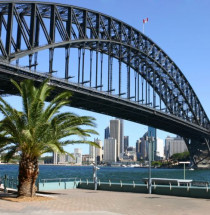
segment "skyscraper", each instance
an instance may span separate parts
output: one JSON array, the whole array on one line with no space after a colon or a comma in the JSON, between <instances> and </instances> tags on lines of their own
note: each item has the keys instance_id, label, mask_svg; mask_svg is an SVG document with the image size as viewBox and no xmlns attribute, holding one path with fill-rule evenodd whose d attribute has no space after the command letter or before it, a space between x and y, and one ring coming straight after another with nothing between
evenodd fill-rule
<instances>
[{"instance_id":1,"label":"skyscraper","mask_svg":"<svg viewBox=\"0 0 210 215\"><path fill-rule=\"evenodd\" d=\"M104 162L109 162L107 163L116 162L117 160L117 143L116 139L110 137L110 138L104 140Z\"/></svg>"},{"instance_id":2,"label":"skyscraper","mask_svg":"<svg viewBox=\"0 0 210 215\"><path fill-rule=\"evenodd\" d=\"M110 136L110 131L109 126L105 128L104 137L104 139L108 139Z\"/></svg>"},{"instance_id":3,"label":"skyscraper","mask_svg":"<svg viewBox=\"0 0 210 215\"><path fill-rule=\"evenodd\" d=\"M129 146L129 136L124 136L124 153L126 151Z\"/></svg>"},{"instance_id":4,"label":"skyscraper","mask_svg":"<svg viewBox=\"0 0 210 215\"><path fill-rule=\"evenodd\" d=\"M125 151L124 148L124 120L122 119L120 119L120 153L121 157L122 157Z\"/></svg>"},{"instance_id":5,"label":"skyscraper","mask_svg":"<svg viewBox=\"0 0 210 215\"><path fill-rule=\"evenodd\" d=\"M118 119L114 119L116 120L110 120L110 137L116 139L117 147L117 160L121 159L120 158L120 141L121 137L120 132L121 128L120 130L121 127L120 124L120 120Z\"/></svg>"},{"instance_id":6,"label":"skyscraper","mask_svg":"<svg viewBox=\"0 0 210 215\"><path fill-rule=\"evenodd\" d=\"M157 146L156 141L157 138L156 133L156 128L150 127L149 125L148 130L148 137L152 137L155 139L149 144L152 144L151 151L151 157L152 161L156 160L156 150Z\"/></svg>"},{"instance_id":7,"label":"skyscraper","mask_svg":"<svg viewBox=\"0 0 210 215\"><path fill-rule=\"evenodd\" d=\"M89 152L90 158L90 162L100 163L102 160L102 141L97 138L98 139L94 139L94 142L98 144L100 148L94 147L96 146L89 145Z\"/></svg>"},{"instance_id":8,"label":"skyscraper","mask_svg":"<svg viewBox=\"0 0 210 215\"><path fill-rule=\"evenodd\" d=\"M181 153L187 151L188 151L188 149L184 140L184 139L178 136L176 137L170 137L168 136L165 140L165 150L164 148L166 159L169 159L173 154L177 153Z\"/></svg>"}]
</instances>

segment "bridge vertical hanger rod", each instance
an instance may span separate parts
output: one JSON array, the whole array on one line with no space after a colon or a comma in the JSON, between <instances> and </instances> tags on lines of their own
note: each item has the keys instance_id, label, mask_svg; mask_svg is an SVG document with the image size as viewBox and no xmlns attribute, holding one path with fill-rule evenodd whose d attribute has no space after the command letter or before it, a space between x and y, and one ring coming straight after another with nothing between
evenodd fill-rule
<instances>
[{"instance_id":1,"label":"bridge vertical hanger rod","mask_svg":"<svg viewBox=\"0 0 210 215\"><path fill-rule=\"evenodd\" d=\"M68 79L69 77L69 68L70 52L70 46L69 44L66 48L65 46L65 79ZM71 40L71 36L72 22L72 9L70 6L68 9L68 18L66 22L66 31L68 35L70 40Z\"/></svg>"},{"instance_id":2,"label":"bridge vertical hanger rod","mask_svg":"<svg viewBox=\"0 0 210 215\"><path fill-rule=\"evenodd\" d=\"M8 6L8 15L7 24L6 39L6 51L8 56L10 56L11 50L11 45L12 35L13 23L13 19L14 5L13 3L9 3Z\"/></svg>"},{"instance_id":3,"label":"bridge vertical hanger rod","mask_svg":"<svg viewBox=\"0 0 210 215\"><path fill-rule=\"evenodd\" d=\"M3 22L2 24L2 18L3 14L1 12L0 14L0 37L1 39L2 30L2 26Z\"/></svg>"},{"instance_id":4,"label":"bridge vertical hanger rod","mask_svg":"<svg viewBox=\"0 0 210 215\"><path fill-rule=\"evenodd\" d=\"M110 55L109 46L108 49L108 92L110 92Z\"/></svg>"},{"instance_id":5,"label":"bridge vertical hanger rod","mask_svg":"<svg viewBox=\"0 0 210 215\"><path fill-rule=\"evenodd\" d=\"M35 44L34 45L35 33L36 15L36 4L32 3L31 6L31 12L30 27L30 32L29 41L32 48L33 48ZM30 55L29 57L29 68L31 68ZM34 61L34 65L35 67L35 63ZM32 59L32 56L31 57Z\"/></svg>"},{"instance_id":6,"label":"bridge vertical hanger rod","mask_svg":"<svg viewBox=\"0 0 210 215\"><path fill-rule=\"evenodd\" d=\"M95 77L95 84L97 90L98 84L98 44L97 42L96 53L96 64Z\"/></svg>"},{"instance_id":7,"label":"bridge vertical hanger rod","mask_svg":"<svg viewBox=\"0 0 210 215\"><path fill-rule=\"evenodd\" d=\"M53 44L55 40L55 5L51 5L51 9L50 22L50 38ZM53 64L54 52L54 48L50 48L49 53L50 53L49 56L50 56L49 59L49 73L52 73L53 71Z\"/></svg>"},{"instance_id":8,"label":"bridge vertical hanger rod","mask_svg":"<svg viewBox=\"0 0 210 215\"><path fill-rule=\"evenodd\" d=\"M81 48L79 48L78 51L78 85L80 82L80 68L81 54Z\"/></svg>"},{"instance_id":9,"label":"bridge vertical hanger rod","mask_svg":"<svg viewBox=\"0 0 210 215\"><path fill-rule=\"evenodd\" d=\"M17 50L20 50L21 48L21 32L20 25L17 25L17 35L16 40ZM16 61L16 64L18 67L19 63L19 57Z\"/></svg>"},{"instance_id":10,"label":"bridge vertical hanger rod","mask_svg":"<svg viewBox=\"0 0 210 215\"><path fill-rule=\"evenodd\" d=\"M145 97L146 101L145 99L147 105L148 101L148 99L147 101L148 97L148 80L147 82L148 78L148 71L146 68L146 79L145 92L146 93Z\"/></svg>"},{"instance_id":11,"label":"bridge vertical hanger rod","mask_svg":"<svg viewBox=\"0 0 210 215\"><path fill-rule=\"evenodd\" d=\"M85 60L85 44L82 50L82 86L84 83L84 74Z\"/></svg>"},{"instance_id":12,"label":"bridge vertical hanger rod","mask_svg":"<svg viewBox=\"0 0 210 215\"><path fill-rule=\"evenodd\" d=\"M113 74L113 70L112 72L113 68L113 58L111 55L111 59L109 60L111 60L110 65L110 91L112 92L113 87L112 89L112 84L113 76L112 78Z\"/></svg>"},{"instance_id":13,"label":"bridge vertical hanger rod","mask_svg":"<svg viewBox=\"0 0 210 215\"><path fill-rule=\"evenodd\" d=\"M135 101L136 103L137 91L136 93L137 89L137 73L134 69L134 71L135 75L134 73L135 77Z\"/></svg>"},{"instance_id":14,"label":"bridge vertical hanger rod","mask_svg":"<svg viewBox=\"0 0 210 215\"><path fill-rule=\"evenodd\" d=\"M50 49L49 50L49 73L53 73L53 63L54 53L54 49L52 48Z\"/></svg>"},{"instance_id":15,"label":"bridge vertical hanger rod","mask_svg":"<svg viewBox=\"0 0 210 215\"><path fill-rule=\"evenodd\" d=\"M35 31L36 17L36 4L32 3L31 6L31 12L30 27L30 34L29 39L31 47L34 47Z\"/></svg>"},{"instance_id":16,"label":"bridge vertical hanger rod","mask_svg":"<svg viewBox=\"0 0 210 215\"><path fill-rule=\"evenodd\" d=\"M92 60L93 54L93 50L90 50L90 86L91 88L92 80Z\"/></svg>"},{"instance_id":17,"label":"bridge vertical hanger rod","mask_svg":"<svg viewBox=\"0 0 210 215\"><path fill-rule=\"evenodd\" d=\"M121 67L122 61L121 63L121 58L119 58L119 95L121 98L121 81L122 77L121 76Z\"/></svg>"},{"instance_id":18,"label":"bridge vertical hanger rod","mask_svg":"<svg viewBox=\"0 0 210 215\"><path fill-rule=\"evenodd\" d=\"M160 111L162 109L161 106L161 101L162 89L161 82L161 78L160 76L159 83L159 90L160 94L159 98L160 106Z\"/></svg>"},{"instance_id":19,"label":"bridge vertical hanger rod","mask_svg":"<svg viewBox=\"0 0 210 215\"><path fill-rule=\"evenodd\" d=\"M138 72L137 75L137 85L138 83L137 87L137 91L138 95L137 93L137 100L139 104L140 94L139 96L140 92L139 80L140 82L139 78L140 76Z\"/></svg>"},{"instance_id":20,"label":"bridge vertical hanger rod","mask_svg":"<svg viewBox=\"0 0 210 215\"><path fill-rule=\"evenodd\" d=\"M141 77L141 82L142 90L141 88L142 92L142 96L141 101L143 105L144 97L144 79L142 75ZM144 69L142 65L141 68L141 72L143 76L143 71Z\"/></svg>"},{"instance_id":21,"label":"bridge vertical hanger rod","mask_svg":"<svg viewBox=\"0 0 210 215\"><path fill-rule=\"evenodd\" d=\"M130 99L130 67L131 66L127 65L127 98Z\"/></svg>"},{"instance_id":22,"label":"bridge vertical hanger rod","mask_svg":"<svg viewBox=\"0 0 210 215\"><path fill-rule=\"evenodd\" d=\"M29 57L29 68L31 71L32 63L32 56L34 55L30 54Z\"/></svg>"},{"instance_id":23,"label":"bridge vertical hanger rod","mask_svg":"<svg viewBox=\"0 0 210 215\"><path fill-rule=\"evenodd\" d=\"M156 95L155 90L156 84L155 77L155 73L153 70L153 108L156 108Z\"/></svg>"},{"instance_id":24,"label":"bridge vertical hanger rod","mask_svg":"<svg viewBox=\"0 0 210 215\"><path fill-rule=\"evenodd\" d=\"M70 52L70 48L71 47L67 46L65 48L65 79L68 79L69 77L69 64Z\"/></svg>"},{"instance_id":25,"label":"bridge vertical hanger rod","mask_svg":"<svg viewBox=\"0 0 210 215\"><path fill-rule=\"evenodd\" d=\"M100 55L101 59L101 67L100 80L100 90L102 91L103 77L103 54L102 51Z\"/></svg>"},{"instance_id":26,"label":"bridge vertical hanger rod","mask_svg":"<svg viewBox=\"0 0 210 215\"><path fill-rule=\"evenodd\" d=\"M35 38L35 47L38 47L39 45L39 41L40 27L40 21L37 15L36 18L36 23ZM34 68L36 72L36 67L38 63L38 52L35 52L34 59L35 68L34 66Z\"/></svg>"}]
</instances>

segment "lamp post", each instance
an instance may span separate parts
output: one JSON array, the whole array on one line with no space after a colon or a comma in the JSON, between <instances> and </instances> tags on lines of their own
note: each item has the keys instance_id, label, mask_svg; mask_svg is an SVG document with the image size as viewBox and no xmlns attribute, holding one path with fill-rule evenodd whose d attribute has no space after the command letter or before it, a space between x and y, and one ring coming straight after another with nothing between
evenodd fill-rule
<instances>
[{"instance_id":1,"label":"lamp post","mask_svg":"<svg viewBox=\"0 0 210 215\"><path fill-rule=\"evenodd\" d=\"M185 164L190 164L190 162L188 161L184 162L179 162L180 164L184 164L184 181L185 179Z\"/></svg>"},{"instance_id":2,"label":"lamp post","mask_svg":"<svg viewBox=\"0 0 210 215\"><path fill-rule=\"evenodd\" d=\"M151 173L151 158L152 152L151 154L152 144L154 140L154 137L150 136L146 136L146 140L148 143L148 150L149 164L149 170L148 185L148 193L151 194L152 192L152 188Z\"/></svg>"}]
</instances>

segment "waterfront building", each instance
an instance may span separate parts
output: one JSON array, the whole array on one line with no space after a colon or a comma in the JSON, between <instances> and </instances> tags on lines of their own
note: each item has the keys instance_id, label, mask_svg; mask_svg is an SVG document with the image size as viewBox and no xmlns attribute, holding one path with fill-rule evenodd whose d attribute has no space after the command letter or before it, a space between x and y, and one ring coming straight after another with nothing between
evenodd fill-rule
<instances>
[{"instance_id":1,"label":"waterfront building","mask_svg":"<svg viewBox=\"0 0 210 215\"><path fill-rule=\"evenodd\" d=\"M148 145L146 140L146 136L148 136L148 132L147 132L143 135L144 136L140 138L140 159L148 159Z\"/></svg>"},{"instance_id":2,"label":"waterfront building","mask_svg":"<svg viewBox=\"0 0 210 215\"><path fill-rule=\"evenodd\" d=\"M76 148L74 150L75 164L78 165L82 165L82 149Z\"/></svg>"},{"instance_id":3,"label":"waterfront building","mask_svg":"<svg viewBox=\"0 0 210 215\"><path fill-rule=\"evenodd\" d=\"M90 160L88 161L92 162L95 162L96 153L95 146L89 145L89 152Z\"/></svg>"},{"instance_id":4,"label":"waterfront building","mask_svg":"<svg viewBox=\"0 0 210 215\"><path fill-rule=\"evenodd\" d=\"M184 139L178 136L176 137L172 137L168 136L165 140L165 148L164 150L166 159L169 159L173 154L177 153L181 153L187 151L188 151L187 147L185 143Z\"/></svg>"},{"instance_id":5,"label":"waterfront building","mask_svg":"<svg viewBox=\"0 0 210 215\"><path fill-rule=\"evenodd\" d=\"M124 152L126 152L126 151L129 146L129 136L124 136Z\"/></svg>"},{"instance_id":6,"label":"waterfront building","mask_svg":"<svg viewBox=\"0 0 210 215\"><path fill-rule=\"evenodd\" d=\"M57 161L58 156L57 152L53 152L53 164L58 164L58 159Z\"/></svg>"},{"instance_id":7,"label":"waterfront building","mask_svg":"<svg viewBox=\"0 0 210 215\"><path fill-rule=\"evenodd\" d=\"M121 159L125 151L124 146L124 120L122 119L120 119L120 157Z\"/></svg>"},{"instance_id":8,"label":"waterfront building","mask_svg":"<svg viewBox=\"0 0 210 215\"><path fill-rule=\"evenodd\" d=\"M164 140L157 137L156 142L156 148L157 146L156 151L156 160L160 160L164 159Z\"/></svg>"},{"instance_id":9,"label":"waterfront building","mask_svg":"<svg viewBox=\"0 0 210 215\"><path fill-rule=\"evenodd\" d=\"M102 155L103 157L102 148L102 141L97 138L93 140L95 141L94 142L99 145L99 148L95 147L96 146L89 145L89 150L90 160L88 161L93 162L94 162L98 164L102 161Z\"/></svg>"},{"instance_id":10,"label":"waterfront building","mask_svg":"<svg viewBox=\"0 0 210 215\"><path fill-rule=\"evenodd\" d=\"M117 149L117 160L121 159L120 158L120 138L121 140L120 130L121 126L120 125L120 120L116 119L112 120L110 120L110 137L114 139L116 139Z\"/></svg>"},{"instance_id":11,"label":"waterfront building","mask_svg":"<svg viewBox=\"0 0 210 215\"><path fill-rule=\"evenodd\" d=\"M152 145L151 150L151 159L152 161L156 160L156 156L157 144L156 140L157 138L156 132L156 128L155 128L148 126L148 137L151 138L152 136L153 140L154 141L147 143Z\"/></svg>"},{"instance_id":12,"label":"waterfront building","mask_svg":"<svg viewBox=\"0 0 210 215\"><path fill-rule=\"evenodd\" d=\"M98 145L100 148L95 147L95 161L98 165L102 160L102 141L97 138L97 139L94 140Z\"/></svg>"},{"instance_id":13,"label":"waterfront building","mask_svg":"<svg viewBox=\"0 0 210 215\"><path fill-rule=\"evenodd\" d=\"M104 162L109 163L116 162L117 160L117 140L113 138L110 137L110 138L104 140L104 159L103 157Z\"/></svg>"},{"instance_id":14,"label":"waterfront building","mask_svg":"<svg viewBox=\"0 0 210 215\"><path fill-rule=\"evenodd\" d=\"M109 126L105 128L104 137L104 139L108 139L110 136L110 131Z\"/></svg>"},{"instance_id":15,"label":"waterfront building","mask_svg":"<svg viewBox=\"0 0 210 215\"><path fill-rule=\"evenodd\" d=\"M141 157L141 140L140 139L136 141L136 154L137 160L143 159Z\"/></svg>"}]
</instances>

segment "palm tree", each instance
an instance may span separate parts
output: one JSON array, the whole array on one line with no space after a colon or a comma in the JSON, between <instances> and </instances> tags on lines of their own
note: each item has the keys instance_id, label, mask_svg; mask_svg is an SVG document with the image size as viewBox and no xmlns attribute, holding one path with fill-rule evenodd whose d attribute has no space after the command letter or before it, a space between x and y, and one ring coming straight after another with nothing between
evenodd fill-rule
<instances>
[{"instance_id":1,"label":"palm tree","mask_svg":"<svg viewBox=\"0 0 210 215\"><path fill-rule=\"evenodd\" d=\"M28 196L32 197L35 195L36 189L35 183L39 173L38 159L43 153L52 152L66 153L63 147L69 144L80 143L88 143L97 146L96 143L86 140L91 134L98 134L94 129L85 129L84 126L95 127L94 118L85 116L80 117L72 113L66 112L61 114L60 110L63 106L68 105L70 101L71 93L69 92L64 92L54 97L48 105L44 102L48 99L52 92L52 87L48 85L48 80L44 81L39 87L35 87L33 80L25 80L19 84L13 80L11 80L12 82L18 90L22 98L23 110L19 111L9 105L4 99L0 97L0 110L4 117L0 122L0 152L7 152L5 157L8 162L13 157L16 152L20 152L19 171L19 175L18 196ZM79 136L81 140L74 140L75 136Z\"/></svg>"}]
</instances>

